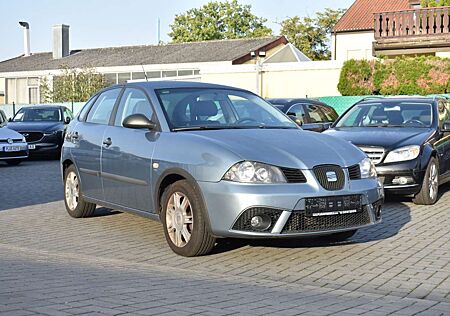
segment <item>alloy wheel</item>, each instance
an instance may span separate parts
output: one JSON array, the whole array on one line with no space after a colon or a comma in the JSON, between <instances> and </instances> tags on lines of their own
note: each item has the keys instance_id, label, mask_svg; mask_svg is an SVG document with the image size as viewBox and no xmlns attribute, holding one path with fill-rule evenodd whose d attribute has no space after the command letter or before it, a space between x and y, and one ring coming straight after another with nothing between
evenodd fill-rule
<instances>
[{"instance_id":1,"label":"alloy wheel","mask_svg":"<svg viewBox=\"0 0 450 316\"><path fill-rule=\"evenodd\" d=\"M68 208L72 211L76 209L78 205L79 197L79 185L78 178L75 172L72 171L67 175L65 185L65 197Z\"/></svg>"},{"instance_id":2,"label":"alloy wheel","mask_svg":"<svg viewBox=\"0 0 450 316\"><path fill-rule=\"evenodd\" d=\"M435 163L432 163L430 166L429 177L428 186L429 184L429 195L430 199L434 200L436 197L438 193L438 172L437 167Z\"/></svg>"},{"instance_id":3,"label":"alloy wheel","mask_svg":"<svg viewBox=\"0 0 450 316\"><path fill-rule=\"evenodd\" d=\"M193 229L193 218L192 207L190 202L186 195L180 192L174 192L170 197L167 204L166 213L166 228L168 232L170 238L174 245L178 247L184 247L188 243L191 238Z\"/></svg>"}]
</instances>

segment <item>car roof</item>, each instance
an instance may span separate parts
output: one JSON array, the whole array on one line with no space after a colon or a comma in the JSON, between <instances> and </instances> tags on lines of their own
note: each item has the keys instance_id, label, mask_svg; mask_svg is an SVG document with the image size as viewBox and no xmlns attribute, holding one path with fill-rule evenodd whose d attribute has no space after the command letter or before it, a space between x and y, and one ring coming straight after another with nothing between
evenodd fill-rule
<instances>
[{"instance_id":1,"label":"car roof","mask_svg":"<svg viewBox=\"0 0 450 316\"><path fill-rule=\"evenodd\" d=\"M357 103L362 104L383 103L389 103L410 102L418 102L423 101L431 103L435 101L440 99L444 100L444 98L425 97L419 96L410 96L412 97L405 96L407 97L404 96L400 97L383 97L364 99Z\"/></svg>"},{"instance_id":2,"label":"car roof","mask_svg":"<svg viewBox=\"0 0 450 316\"><path fill-rule=\"evenodd\" d=\"M156 90L161 89L184 88L207 88L226 89L239 90L246 91L246 90L239 88L223 85L207 83L202 82L182 81L175 81L167 80L165 81L149 81L129 82L125 84L119 85L114 85L119 87L126 86L136 86L147 89L151 89Z\"/></svg>"},{"instance_id":3,"label":"car roof","mask_svg":"<svg viewBox=\"0 0 450 316\"><path fill-rule=\"evenodd\" d=\"M320 101L315 99L301 98L268 98L267 101L274 104L286 105L290 105L298 103L304 103L315 104L326 105L326 104Z\"/></svg>"},{"instance_id":4,"label":"car roof","mask_svg":"<svg viewBox=\"0 0 450 316\"><path fill-rule=\"evenodd\" d=\"M67 108L66 106L62 105L53 105L42 104L38 105L36 105L24 107L22 108L26 109L62 109Z\"/></svg>"}]
</instances>

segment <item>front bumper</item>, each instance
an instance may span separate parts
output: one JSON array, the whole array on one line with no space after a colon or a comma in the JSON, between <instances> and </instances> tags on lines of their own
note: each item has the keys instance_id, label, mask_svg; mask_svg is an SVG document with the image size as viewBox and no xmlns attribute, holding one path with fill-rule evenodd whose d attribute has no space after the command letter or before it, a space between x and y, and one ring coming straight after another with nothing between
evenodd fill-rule
<instances>
[{"instance_id":1,"label":"front bumper","mask_svg":"<svg viewBox=\"0 0 450 316\"><path fill-rule=\"evenodd\" d=\"M12 144L10 144L0 143L0 160L9 160L20 159L24 159L28 157L28 150L27 143L21 142L16 142ZM20 150L16 151L6 151L5 148L10 146L19 147Z\"/></svg>"},{"instance_id":2,"label":"front bumper","mask_svg":"<svg viewBox=\"0 0 450 316\"><path fill-rule=\"evenodd\" d=\"M412 195L416 194L420 191L426 171L426 165L423 169L419 167L419 163L416 159L409 161L396 163L380 164L376 166L378 176L380 181L383 185L386 193L398 195ZM400 178L408 179L406 183L397 183Z\"/></svg>"},{"instance_id":3,"label":"front bumper","mask_svg":"<svg viewBox=\"0 0 450 316\"><path fill-rule=\"evenodd\" d=\"M39 141L33 142L29 142L29 150L30 156L41 155L59 154L61 150L62 144L63 143L62 134L59 133L54 135L44 135Z\"/></svg>"},{"instance_id":4,"label":"front bumper","mask_svg":"<svg viewBox=\"0 0 450 316\"><path fill-rule=\"evenodd\" d=\"M309 181L303 184L246 184L222 181L216 183L208 182L202 182L198 183L204 198L213 235L220 237L268 238L318 235L324 235L336 232L356 229L375 224L381 221L381 206L384 200L384 193L382 185L375 179L350 180L346 183L344 189L337 191L326 191L316 182ZM309 216L307 220L314 225L303 231L293 224L306 219L305 198L349 196L347 195L361 195L363 211L356 214L324 216L319 220L313 220ZM266 210L274 223L267 231L252 231L235 224L249 212L257 212L262 209ZM336 225L328 223L319 226L320 222L332 220L344 221L343 225ZM365 220L356 220L352 217L363 215ZM314 226L318 229L309 229Z\"/></svg>"}]
</instances>

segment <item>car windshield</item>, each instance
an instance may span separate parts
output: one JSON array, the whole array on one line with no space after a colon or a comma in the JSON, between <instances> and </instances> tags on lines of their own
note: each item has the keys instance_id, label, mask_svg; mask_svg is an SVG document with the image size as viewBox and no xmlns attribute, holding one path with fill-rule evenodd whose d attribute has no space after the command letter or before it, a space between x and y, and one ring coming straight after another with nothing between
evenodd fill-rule
<instances>
[{"instance_id":1,"label":"car windshield","mask_svg":"<svg viewBox=\"0 0 450 316\"><path fill-rule=\"evenodd\" d=\"M338 127L410 127L419 128L430 127L432 124L432 106L430 103L422 102L414 102L408 101L394 102L391 101L387 102L373 102L366 104L359 104L355 106L342 117L335 126Z\"/></svg>"},{"instance_id":2,"label":"car windshield","mask_svg":"<svg viewBox=\"0 0 450 316\"><path fill-rule=\"evenodd\" d=\"M55 108L50 109L48 108L41 109L31 108L21 108L16 114L13 119L13 122L29 122L52 121L62 121L61 117L60 110Z\"/></svg>"},{"instance_id":3,"label":"car windshield","mask_svg":"<svg viewBox=\"0 0 450 316\"><path fill-rule=\"evenodd\" d=\"M231 129L264 128L271 128L298 129L297 125L267 102L257 96L247 92L238 90L199 88L201 89L193 89L176 88L156 90L156 92L165 112L168 123L173 131L209 129Z\"/></svg>"}]
</instances>

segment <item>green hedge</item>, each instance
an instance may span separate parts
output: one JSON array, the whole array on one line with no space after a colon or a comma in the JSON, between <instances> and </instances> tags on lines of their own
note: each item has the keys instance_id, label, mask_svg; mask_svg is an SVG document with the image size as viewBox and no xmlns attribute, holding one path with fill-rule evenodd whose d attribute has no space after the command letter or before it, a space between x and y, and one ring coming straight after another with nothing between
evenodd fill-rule
<instances>
[{"instance_id":1,"label":"green hedge","mask_svg":"<svg viewBox=\"0 0 450 316\"><path fill-rule=\"evenodd\" d=\"M400 95L421 94L419 95L448 93L450 90L450 59L444 59L436 57L422 56L420 57L399 57L395 59L385 59L368 61L366 60L350 60L345 62L341 72L338 88L341 94L345 96L354 95Z\"/></svg>"}]
</instances>

